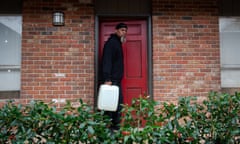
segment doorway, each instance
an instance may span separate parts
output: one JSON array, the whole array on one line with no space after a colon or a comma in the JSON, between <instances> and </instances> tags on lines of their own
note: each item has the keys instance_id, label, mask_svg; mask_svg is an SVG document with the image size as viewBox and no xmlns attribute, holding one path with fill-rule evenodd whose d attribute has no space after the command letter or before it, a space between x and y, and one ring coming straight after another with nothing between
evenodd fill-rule
<instances>
[{"instance_id":1,"label":"doorway","mask_svg":"<svg viewBox=\"0 0 240 144\"><path fill-rule=\"evenodd\" d=\"M124 65L124 74L122 82L122 88L124 100L124 104L131 104L132 98L136 98L145 93L148 94L149 90L148 89L148 61L147 55L148 57L147 51L148 43L147 45L148 40L147 33L147 21L145 20L109 20L99 21L98 52L98 84L102 83L101 74L101 60L104 44L107 40L111 33L114 33L115 29L115 25L120 22L125 22L128 26L127 41L123 43Z\"/></svg>"}]
</instances>

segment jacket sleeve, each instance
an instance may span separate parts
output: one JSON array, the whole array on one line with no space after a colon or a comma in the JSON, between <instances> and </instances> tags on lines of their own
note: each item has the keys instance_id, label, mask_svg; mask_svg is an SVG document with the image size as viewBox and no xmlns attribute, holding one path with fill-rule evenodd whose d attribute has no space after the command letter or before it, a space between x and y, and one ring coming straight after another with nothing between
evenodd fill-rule
<instances>
[{"instance_id":1,"label":"jacket sleeve","mask_svg":"<svg viewBox=\"0 0 240 144\"><path fill-rule=\"evenodd\" d=\"M106 82L107 81L111 81L112 65L113 55L113 51L112 44L110 43L106 43L103 50L102 65L103 67L102 68L104 81Z\"/></svg>"}]
</instances>

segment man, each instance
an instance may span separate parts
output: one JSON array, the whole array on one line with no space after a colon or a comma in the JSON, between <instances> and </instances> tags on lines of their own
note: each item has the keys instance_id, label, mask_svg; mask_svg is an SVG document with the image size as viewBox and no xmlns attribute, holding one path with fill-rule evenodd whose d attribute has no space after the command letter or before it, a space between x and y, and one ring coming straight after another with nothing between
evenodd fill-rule
<instances>
[{"instance_id":1,"label":"man","mask_svg":"<svg viewBox=\"0 0 240 144\"><path fill-rule=\"evenodd\" d=\"M112 120L111 130L118 130L120 126L119 126L121 119L120 121L121 113L121 105L123 102L123 97L121 87L121 82L123 75L124 68L123 61L123 55L122 44L125 40L125 36L127 32L128 26L124 23L120 23L116 25L114 34L111 34L109 38L105 44L103 50L102 65L102 69L104 84L113 85L117 85L119 88L119 98L118 107L116 112L106 112L110 117Z\"/></svg>"}]
</instances>

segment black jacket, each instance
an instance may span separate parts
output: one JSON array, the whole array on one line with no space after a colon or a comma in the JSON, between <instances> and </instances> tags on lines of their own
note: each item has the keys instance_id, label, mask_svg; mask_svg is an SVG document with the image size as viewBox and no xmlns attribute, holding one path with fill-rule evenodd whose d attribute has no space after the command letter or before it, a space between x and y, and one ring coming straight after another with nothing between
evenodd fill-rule
<instances>
[{"instance_id":1,"label":"black jacket","mask_svg":"<svg viewBox=\"0 0 240 144\"><path fill-rule=\"evenodd\" d=\"M123 76L123 55L122 44L119 37L115 34L111 34L111 35L105 44L103 50L102 65L102 69L103 77L104 81L115 81L120 82Z\"/></svg>"}]
</instances>

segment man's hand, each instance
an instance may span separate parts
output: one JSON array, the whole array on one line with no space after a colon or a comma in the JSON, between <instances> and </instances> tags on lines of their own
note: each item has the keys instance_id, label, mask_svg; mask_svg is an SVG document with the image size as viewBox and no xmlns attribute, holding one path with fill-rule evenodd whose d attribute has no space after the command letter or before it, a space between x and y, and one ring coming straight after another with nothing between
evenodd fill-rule
<instances>
[{"instance_id":1,"label":"man's hand","mask_svg":"<svg viewBox=\"0 0 240 144\"><path fill-rule=\"evenodd\" d=\"M111 81L107 81L103 84L110 85L112 85L112 82Z\"/></svg>"}]
</instances>

